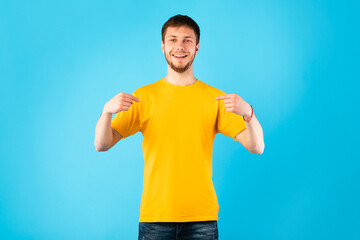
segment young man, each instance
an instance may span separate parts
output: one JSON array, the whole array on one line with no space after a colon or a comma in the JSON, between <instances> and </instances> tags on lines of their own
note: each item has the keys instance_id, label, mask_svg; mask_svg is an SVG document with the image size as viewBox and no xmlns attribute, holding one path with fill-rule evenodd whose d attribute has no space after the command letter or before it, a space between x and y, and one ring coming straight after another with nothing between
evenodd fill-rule
<instances>
[{"instance_id":1,"label":"young man","mask_svg":"<svg viewBox=\"0 0 360 240\"><path fill-rule=\"evenodd\" d=\"M131 95L123 92L118 94L105 104L102 114L96 126L95 139L95 146L97 151L107 151L120 140L141 131L143 135L143 150L145 165L144 171L143 190L140 209L139 228L139 239L218 239L218 232L217 225L219 206L212 180L212 150L214 138L217 133L221 133L238 141L250 152L256 154L262 154L264 147L263 132L251 106L236 94L228 94L199 80L194 77L192 63L199 49L199 43L200 33L198 25L188 16L178 15L171 18L163 25L161 47L168 65L168 71L165 77L151 84L136 89ZM113 113L117 113L115 117L111 119Z\"/></svg>"}]
</instances>

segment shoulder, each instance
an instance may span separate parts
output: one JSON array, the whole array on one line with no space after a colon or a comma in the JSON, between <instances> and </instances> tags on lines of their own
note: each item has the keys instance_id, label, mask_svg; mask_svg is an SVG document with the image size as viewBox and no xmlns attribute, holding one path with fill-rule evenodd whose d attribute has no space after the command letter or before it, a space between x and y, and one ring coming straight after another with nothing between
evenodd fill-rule
<instances>
[{"instance_id":1,"label":"shoulder","mask_svg":"<svg viewBox=\"0 0 360 240\"><path fill-rule=\"evenodd\" d=\"M137 88L132 94L138 98L141 99L146 100L142 102L148 104L150 103L150 100L154 99L154 95L155 97L158 93L159 85L158 86L159 82L157 81Z\"/></svg>"},{"instance_id":2,"label":"shoulder","mask_svg":"<svg viewBox=\"0 0 360 240\"><path fill-rule=\"evenodd\" d=\"M200 81L201 85L204 90L205 91L212 96L216 97L217 96L223 95L227 94L223 91L219 89L204 82Z\"/></svg>"},{"instance_id":3,"label":"shoulder","mask_svg":"<svg viewBox=\"0 0 360 240\"><path fill-rule=\"evenodd\" d=\"M152 92L156 89L157 82L155 82L139 87L133 92L134 94L143 96L148 94Z\"/></svg>"}]
</instances>

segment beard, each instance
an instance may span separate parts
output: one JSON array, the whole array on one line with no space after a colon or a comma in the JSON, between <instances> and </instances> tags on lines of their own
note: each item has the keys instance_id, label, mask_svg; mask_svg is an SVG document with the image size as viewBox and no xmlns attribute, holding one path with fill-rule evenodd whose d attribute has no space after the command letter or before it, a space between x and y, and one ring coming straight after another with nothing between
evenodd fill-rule
<instances>
[{"instance_id":1,"label":"beard","mask_svg":"<svg viewBox=\"0 0 360 240\"><path fill-rule=\"evenodd\" d=\"M181 67L177 67L171 59L172 57L170 52L169 54L165 54L165 58L169 66L175 71L179 73L182 73L188 70L192 64L194 60L195 56L195 54L193 55L188 54L190 55L187 56L191 58L190 59L188 63L185 66ZM182 64L184 63L179 63Z\"/></svg>"}]
</instances>

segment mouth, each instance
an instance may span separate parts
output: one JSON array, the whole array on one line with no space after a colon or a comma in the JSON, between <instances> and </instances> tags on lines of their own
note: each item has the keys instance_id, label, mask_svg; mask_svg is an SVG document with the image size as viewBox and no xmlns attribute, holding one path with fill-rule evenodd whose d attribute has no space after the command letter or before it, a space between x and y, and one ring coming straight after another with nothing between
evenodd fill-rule
<instances>
[{"instance_id":1,"label":"mouth","mask_svg":"<svg viewBox=\"0 0 360 240\"><path fill-rule=\"evenodd\" d=\"M176 59L180 60L184 59L189 55L185 54L172 54L172 56Z\"/></svg>"}]
</instances>

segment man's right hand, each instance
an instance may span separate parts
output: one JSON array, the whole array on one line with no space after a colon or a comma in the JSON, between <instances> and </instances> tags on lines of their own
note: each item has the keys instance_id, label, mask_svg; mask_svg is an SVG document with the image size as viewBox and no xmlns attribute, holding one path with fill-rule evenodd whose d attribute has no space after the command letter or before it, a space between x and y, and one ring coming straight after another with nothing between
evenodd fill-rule
<instances>
[{"instance_id":1,"label":"man's right hand","mask_svg":"<svg viewBox=\"0 0 360 240\"><path fill-rule=\"evenodd\" d=\"M103 113L110 113L112 114L117 113L121 111L127 111L130 107L132 105L133 101L140 102L140 100L134 96L133 95L122 92L120 92L120 93L116 95L109 101L105 104L103 111Z\"/></svg>"}]
</instances>

